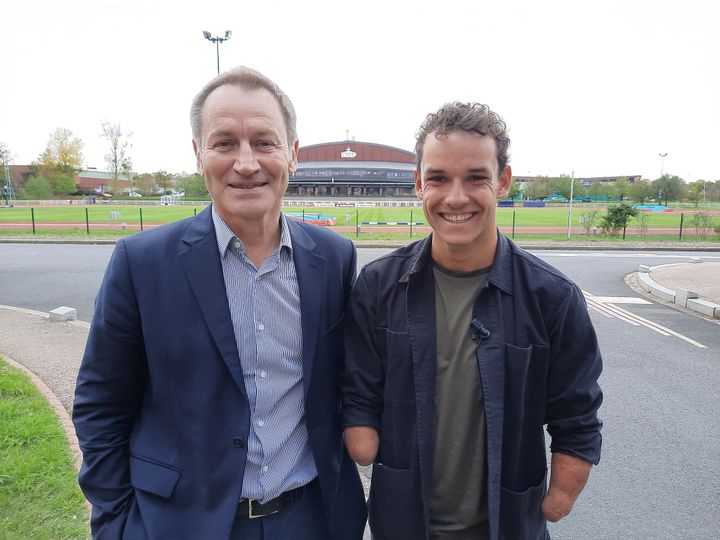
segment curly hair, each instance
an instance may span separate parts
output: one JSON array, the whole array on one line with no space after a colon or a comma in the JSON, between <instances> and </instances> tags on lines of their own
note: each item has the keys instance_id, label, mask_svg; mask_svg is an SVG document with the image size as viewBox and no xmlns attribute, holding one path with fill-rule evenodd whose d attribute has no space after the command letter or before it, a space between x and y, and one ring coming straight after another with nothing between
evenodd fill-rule
<instances>
[{"instance_id":1,"label":"curly hair","mask_svg":"<svg viewBox=\"0 0 720 540\"><path fill-rule=\"evenodd\" d=\"M497 159L499 166L499 172L503 171L510 158L508 151L510 143L506 125L503 119L485 104L453 102L444 104L436 113L429 113L416 134L415 152L417 156L417 169L420 173L420 165L422 160L424 147L427 136L432 133L437 137L441 137L456 131L465 131L490 136L495 140Z\"/></svg>"},{"instance_id":2,"label":"curly hair","mask_svg":"<svg viewBox=\"0 0 720 540\"><path fill-rule=\"evenodd\" d=\"M296 116L294 107L288 96L281 90L277 84L258 71L244 66L238 66L218 75L203 87L193 100L191 107L190 116L193 140L200 142L202 127L202 113L205 102L210 93L219 87L226 85L234 85L246 90L264 89L270 92L279 104L285 123L288 146L291 147L297 139Z\"/></svg>"}]
</instances>

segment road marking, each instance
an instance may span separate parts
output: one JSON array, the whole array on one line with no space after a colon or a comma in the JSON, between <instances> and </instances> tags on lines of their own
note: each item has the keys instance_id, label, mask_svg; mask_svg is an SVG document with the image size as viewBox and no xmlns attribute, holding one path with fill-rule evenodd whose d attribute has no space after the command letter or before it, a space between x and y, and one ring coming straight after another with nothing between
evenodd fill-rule
<instances>
[{"instance_id":1,"label":"road marking","mask_svg":"<svg viewBox=\"0 0 720 540\"><path fill-rule=\"evenodd\" d=\"M609 297L593 296L593 300L600 303L607 304L651 304L651 302L645 299L637 297Z\"/></svg>"},{"instance_id":2,"label":"road marking","mask_svg":"<svg viewBox=\"0 0 720 540\"><path fill-rule=\"evenodd\" d=\"M576 258L580 257L599 258L631 258L635 259L642 258L646 258L681 259L685 259L685 262L691 262L690 259L695 259L720 260L720 255L699 254L691 254L681 255L657 253L624 251L615 253L605 252L557 252L541 250L535 250L529 249L531 253L542 258L557 257L572 257Z\"/></svg>"},{"instance_id":3,"label":"road marking","mask_svg":"<svg viewBox=\"0 0 720 540\"><path fill-rule=\"evenodd\" d=\"M634 299L630 297L607 297L595 296L583 290L588 306L588 308L609 318L616 318L634 326L643 326L664 336L673 336L683 340L690 344L699 348L706 348L706 346L690 338L661 325L632 313L616 305L617 303L634 304L648 304L652 303L640 298Z\"/></svg>"}]
</instances>

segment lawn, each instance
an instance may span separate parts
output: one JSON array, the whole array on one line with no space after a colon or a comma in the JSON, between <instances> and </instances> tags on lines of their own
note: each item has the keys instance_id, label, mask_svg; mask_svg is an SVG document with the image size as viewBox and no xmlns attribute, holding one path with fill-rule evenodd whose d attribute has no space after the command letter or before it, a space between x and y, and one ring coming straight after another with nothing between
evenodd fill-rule
<instances>
[{"instance_id":1,"label":"lawn","mask_svg":"<svg viewBox=\"0 0 720 540\"><path fill-rule=\"evenodd\" d=\"M89 538L87 516L84 498L76 482L76 472L65 434L55 413L25 374L11 367L0 357L0 539L14 540L83 539Z\"/></svg>"},{"instance_id":2,"label":"lawn","mask_svg":"<svg viewBox=\"0 0 720 540\"><path fill-rule=\"evenodd\" d=\"M118 236L130 234L144 228L192 216L205 206L113 205L101 205L77 206L37 206L33 211L36 231L42 234L65 235L53 224L65 224L69 236L87 235L89 230L95 236ZM364 222L413 222L413 236L427 234L427 223L421 208L376 207L372 208L336 207L310 208L288 207L283 211L298 214L329 216L336 218L336 231L354 238L391 239L410 239L410 225L400 226L392 230L386 227L363 225ZM681 224L684 239L720 240L720 235L714 233L713 228L720 225L720 215L688 209L667 213L644 212L629 221L626 234L646 241L679 240ZM555 207L541 208L497 208L497 225L506 233L518 239L567 237L568 207ZM600 233L600 219L606 210L602 207L578 205L572 209L573 238L580 239ZM17 236L32 233L32 215L30 207L0 208L0 230L0 234Z\"/></svg>"}]
</instances>

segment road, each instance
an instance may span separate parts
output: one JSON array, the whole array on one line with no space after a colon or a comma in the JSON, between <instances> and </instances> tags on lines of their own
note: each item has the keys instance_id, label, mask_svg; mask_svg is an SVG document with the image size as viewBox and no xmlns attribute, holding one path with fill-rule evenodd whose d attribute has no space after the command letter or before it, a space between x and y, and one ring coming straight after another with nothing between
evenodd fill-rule
<instances>
[{"instance_id":1,"label":"road","mask_svg":"<svg viewBox=\"0 0 720 540\"><path fill-rule=\"evenodd\" d=\"M642 264L649 266L687 261L691 256L720 261L720 253L658 252L602 252L538 251L534 252L574 279L586 294L603 353L605 368L601 381L606 398L600 413L605 423L603 456L570 517L550 527L554 539L715 539L720 529L720 421L718 393L720 386L720 325L642 297L626 285L622 278ZM45 311L64 304L77 308L80 319L90 320L94 296L113 246L0 244L0 303ZM360 249L360 266L389 251L378 249Z\"/></svg>"}]
</instances>

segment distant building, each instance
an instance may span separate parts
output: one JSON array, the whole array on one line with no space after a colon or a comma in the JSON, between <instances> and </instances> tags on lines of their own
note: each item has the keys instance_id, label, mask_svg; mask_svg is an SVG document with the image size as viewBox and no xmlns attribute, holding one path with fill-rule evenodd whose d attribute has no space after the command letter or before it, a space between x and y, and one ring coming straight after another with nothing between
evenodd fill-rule
<instances>
[{"instance_id":1,"label":"distant building","mask_svg":"<svg viewBox=\"0 0 720 540\"><path fill-rule=\"evenodd\" d=\"M597 182L613 184L621 178L626 178L630 184L641 179L641 175L619 175L617 176L591 177L576 177L575 180L581 182L585 187L589 187L591 183ZM543 179L549 178L553 178L555 177L533 176L519 176L515 175L514 177L517 184L521 186Z\"/></svg>"},{"instance_id":2,"label":"distant building","mask_svg":"<svg viewBox=\"0 0 720 540\"><path fill-rule=\"evenodd\" d=\"M78 190L87 193L105 193L111 190L111 184L113 181L113 173L94 170L83 170L78 173L77 180ZM129 193L131 185L124 172L117 180L117 187L124 193Z\"/></svg>"},{"instance_id":3,"label":"distant building","mask_svg":"<svg viewBox=\"0 0 720 540\"><path fill-rule=\"evenodd\" d=\"M287 192L287 196L337 196L341 197L356 196L394 197L414 196L414 175L416 159L415 153L393 147L379 144L348 140L300 147L298 169L291 175Z\"/></svg>"},{"instance_id":4,"label":"distant building","mask_svg":"<svg viewBox=\"0 0 720 540\"><path fill-rule=\"evenodd\" d=\"M113 180L112 173L94 170L84 170L77 173L76 182L78 191L88 194L95 193L104 193L110 191L110 185ZM32 173L31 165L9 165L11 180L15 186L23 186ZM131 184L124 173L118 180L117 185L123 193L129 193Z\"/></svg>"}]
</instances>

